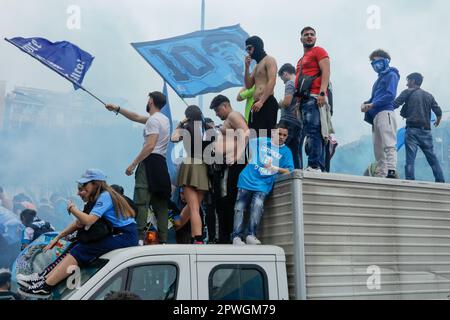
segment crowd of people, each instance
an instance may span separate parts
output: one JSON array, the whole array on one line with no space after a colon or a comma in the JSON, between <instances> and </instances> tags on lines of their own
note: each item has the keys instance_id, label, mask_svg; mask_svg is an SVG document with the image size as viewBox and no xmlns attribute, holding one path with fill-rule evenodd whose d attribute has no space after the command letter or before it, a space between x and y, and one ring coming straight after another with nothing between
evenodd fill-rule
<instances>
[{"instance_id":1,"label":"crowd of people","mask_svg":"<svg viewBox=\"0 0 450 320\"><path fill-rule=\"evenodd\" d=\"M120 186L108 186L105 173L97 169L88 169L78 181L78 194L85 204L82 210L70 201L66 209L75 219L45 249L52 249L59 240L77 231L77 235L69 250L39 274L17 276L23 294L42 297L50 295L53 287L67 276L67 267L73 265L84 266L108 251L140 244L170 243L170 224L176 229L176 243L211 244L257 245L262 243L257 236L266 198L270 194L277 176L303 167L302 149L304 144L307 160L305 171L320 173L330 171L330 160L336 147L332 122L333 106L330 79L331 71L329 54L323 48L316 46L316 31L309 26L300 31L303 54L295 67L287 62L278 69L276 60L265 52L263 40L255 35L246 40L245 87L238 94L237 101L247 101L244 115L234 110L228 97L218 94L209 106L223 123L216 125L211 119L205 118L200 107L191 104L185 111L185 117L171 134L169 119L160 111L166 105L166 97L159 91L150 92L145 115L141 115L114 104L107 104L106 109L131 121L144 124L144 143L132 162L125 169L126 175L135 177L133 200L125 197ZM432 96L420 88L423 78L418 72L407 76L408 88L396 99L400 71L390 66L391 56L380 48L370 55L371 64L378 77L373 87L371 98L360 106L366 121L372 125L377 177L392 178L396 176L397 155L395 147L397 130L394 109L404 105L400 114L407 119L406 144L406 179L414 179L414 160L418 147L422 148L438 182L444 182L442 171L433 151L430 127L430 110L437 115L436 127L441 120L442 112ZM172 185L167 164L169 141L183 144L187 156L177 168L176 185ZM32 208L24 207L20 214L27 237L25 246L34 238L36 231L35 225L52 226L39 220ZM285 85L284 97L278 102L273 93L278 75ZM7 200L2 199L3 206L12 206ZM250 70L252 60L256 61L254 68ZM276 119L281 108L281 119ZM150 215L156 218L150 223Z\"/></svg>"}]
</instances>

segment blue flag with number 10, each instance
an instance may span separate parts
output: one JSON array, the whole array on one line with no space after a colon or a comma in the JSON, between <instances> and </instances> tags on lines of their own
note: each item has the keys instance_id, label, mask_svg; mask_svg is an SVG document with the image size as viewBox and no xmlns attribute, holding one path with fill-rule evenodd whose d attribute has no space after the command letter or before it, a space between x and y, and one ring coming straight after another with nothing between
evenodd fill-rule
<instances>
[{"instance_id":1,"label":"blue flag with number 10","mask_svg":"<svg viewBox=\"0 0 450 320\"><path fill-rule=\"evenodd\" d=\"M220 92L231 87L239 87L243 85L244 75L245 41L249 35L238 25L210 30L200 31L176 37L162 40L131 44L138 52L182 98L191 98L205 93Z\"/></svg>"}]
</instances>

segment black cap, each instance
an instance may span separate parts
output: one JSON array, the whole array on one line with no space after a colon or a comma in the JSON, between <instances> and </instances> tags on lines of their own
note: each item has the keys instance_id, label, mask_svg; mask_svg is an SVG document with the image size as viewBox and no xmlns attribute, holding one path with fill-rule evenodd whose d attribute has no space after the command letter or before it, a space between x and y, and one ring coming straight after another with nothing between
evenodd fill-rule
<instances>
[{"instance_id":1,"label":"black cap","mask_svg":"<svg viewBox=\"0 0 450 320\"><path fill-rule=\"evenodd\" d=\"M215 109L221 105L221 104L225 102L230 103L230 101L226 96L222 95L217 95L212 101L210 107L210 109Z\"/></svg>"},{"instance_id":2,"label":"black cap","mask_svg":"<svg viewBox=\"0 0 450 320\"><path fill-rule=\"evenodd\" d=\"M11 281L11 272L9 270L5 269L0 269L0 286L4 286L7 283Z\"/></svg>"}]
</instances>

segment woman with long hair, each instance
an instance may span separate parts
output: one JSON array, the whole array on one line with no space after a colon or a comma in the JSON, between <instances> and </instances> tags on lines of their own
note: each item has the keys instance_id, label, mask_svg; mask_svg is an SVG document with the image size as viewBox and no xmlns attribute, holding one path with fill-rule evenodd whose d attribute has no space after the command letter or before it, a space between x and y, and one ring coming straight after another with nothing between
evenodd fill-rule
<instances>
[{"instance_id":1,"label":"woman with long hair","mask_svg":"<svg viewBox=\"0 0 450 320\"><path fill-rule=\"evenodd\" d=\"M69 201L67 208L68 213L73 215L76 220L51 241L44 251L51 250L58 242L62 238L82 228L90 227L100 219L107 220L104 222L112 227L112 232L104 235L98 239L93 235L94 241L79 241L62 260L46 275L34 280L27 289L23 287L18 290L26 296L42 298L49 297L54 286L69 276L68 269L77 266L82 267L87 265L99 257L108 252L117 249L138 245L138 240L136 223L134 218L135 212L130 206L124 198L106 183L106 177L103 172L97 169L89 169L85 173L78 181L79 187L85 191L84 197L88 203L94 203L90 213L86 213L78 209L75 204Z\"/></svg>"},{"instance_id":2,"label":"woman with long hair","mask_svg":"<svg viewBox=\"0 0 450 320\"><path fill-rule=\"evenodd\" d=\"M185 110L186 119L179 124L173 134L171 140L173 142L178 142L182 140L187 156L183 161L179 170L177 181L177 186L183 187L183 189L187 204L181 211L180 220L174 224L178 229L185 225L190 219L191 227L192 242L195 244L203 244L202 227L202 222L200 212L200 208L204 195L209 189L209 182L207 172L207 167L203 160L203 137L207 129L202 112L198 106L192 105Z\"/></svg>"}]
</instances>

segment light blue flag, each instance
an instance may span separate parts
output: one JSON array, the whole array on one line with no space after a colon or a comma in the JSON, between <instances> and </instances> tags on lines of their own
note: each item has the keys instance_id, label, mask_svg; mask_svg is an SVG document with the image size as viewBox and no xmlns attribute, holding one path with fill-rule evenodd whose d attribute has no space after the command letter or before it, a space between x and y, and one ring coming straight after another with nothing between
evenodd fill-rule
<instances>
[{"instance_id":1,"label":"light blue flag","mask_svg":"<svg viewBox=\"0 0 450 320\"><path fill-rule=\"evenodd\" d=\"M249 35L238 25L216 29L195 32L172 38L156 41L136 43L131 44L145 60L149 63L174 90L181 98L191 98L203 94L214 92L220 92L231 87L242 87L244 80L245 41Z\"/></svg>"},{"instance_id":2,"label":"light blue flag","mask_svg":"<svg viewBox=\"0 0 450 320\"><path fill-rule=\"evenodd\" d=\"M167 164L170 177L171 181L171 183L175 185L176 183L177 176L178 172L177 172L175 163L173 162L175 161L173 153L174 147L174 143L170 141L169 142L167 152ZM164 96L165 94L166 100L166 105L161 109L161 113L168 117L170 124L170 136L172 135L173 129L173 124L170 107L168 96L167 86L166 82L164 82L163 91Z\"/></svg>"}]
</instances>

